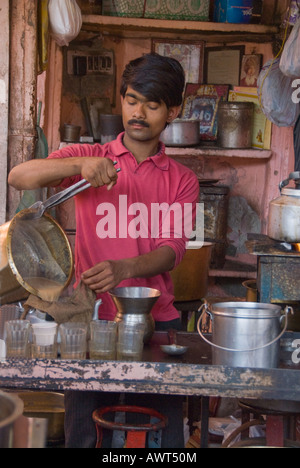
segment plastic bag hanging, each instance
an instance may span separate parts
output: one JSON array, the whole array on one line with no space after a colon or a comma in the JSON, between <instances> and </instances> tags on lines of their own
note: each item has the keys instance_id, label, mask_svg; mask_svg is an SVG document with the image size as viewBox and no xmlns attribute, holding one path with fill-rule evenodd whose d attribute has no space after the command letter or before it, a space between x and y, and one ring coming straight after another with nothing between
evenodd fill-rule
<instances>
[{"instance_id":1,"label":"plastic bag hanging","mask_svg":"<svg viewBox=\"0 0 300 468\"><path fill-rule=\"evenodd\" d=\"M280 69L283 74L290 77L296 78L300 78L300 17L296 23L292 30L290 35L285 45L281 56L280 63Z\"/></svg>"},{"instance_id":2,"label":"plastic bag hanging","mask_svg":"<svg viewBox=\"0 0 300 468\"><path fill-rule=\"evenodd\" d=\"M265 64L260 73L258 80L258 95L260 104L263 112L269 120L279 127L285 127L292 126L296 123L300 110L299 103L295 103L293 100L293 95L294 89L292 86L293 78L288 77L282 73L279 67L279 59L273 59Z\"/></svg>"},{"instance_id":3,"label":"plastic bag hanging","mask_svg":"<svg viewBox=\"0 0 300 468\"><path fill-rule=\"evenodd\" d=\"M79 33L81 29L82 23L82 18L81 11L75 0L49 0L48 8L51 31L52 36L56 42L60 46L68 46L71 41L76 38Z\"/></svg>"}]
</instances>

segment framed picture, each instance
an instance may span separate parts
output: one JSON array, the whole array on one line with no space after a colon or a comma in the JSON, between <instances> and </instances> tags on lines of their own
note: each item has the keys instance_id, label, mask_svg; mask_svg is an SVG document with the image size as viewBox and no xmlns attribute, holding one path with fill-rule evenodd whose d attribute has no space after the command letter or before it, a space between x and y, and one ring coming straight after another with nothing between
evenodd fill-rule
<instances>
[{"instance_id":1,"label":"framed picture","mask_svg":"<svg viewBox=\"0 0 300 468\"><path fill-rule=\"evenodd\" d=\"M190 41L168 40L164 40L152 39L152 51L164 56L172 57L178 60L181 64L185 72L186 83L203 83L203 77L204 41Z\"/></svg>"},{"instance_id":2,"label":"framed picture","mask_svg":"<svg viewBox=\"0 0 300 468\"><path fill-rule=\"evenodd\" d=\"M243 55L242 59L240 79L240 86L253 87L257 87L257 81L260 71L262 63L262 54L251 54L249 55Z\"/></svg>"},{"instance_id":3,"label":"framed picture","mask_svg":"<svg viewBox=\"0 0 300 468\"><path fill-rule=\"evenodd\" d=\"M229 85L220 85L194 84L188 83L186 87L183 105L181 118L189 120L199 120L200 136L200 140L213 141L217 140L217 119L218 105L220 101L227 101L229 90Z\"/></svg>"},{"instance_id":4,"label":"framed picture","mask_svg":"<svg viewBox=\"0 0 300 468\"><path fill-rule=\"evenodd\" d=\"M206 84L225 84L233 86L238 86L240 82L240 74L243 54L244 56L245 46L230 46L226 47L218 47L206 48L204 54L204 65L205 75L204 79Z\"/></svg>"}]
</instances>

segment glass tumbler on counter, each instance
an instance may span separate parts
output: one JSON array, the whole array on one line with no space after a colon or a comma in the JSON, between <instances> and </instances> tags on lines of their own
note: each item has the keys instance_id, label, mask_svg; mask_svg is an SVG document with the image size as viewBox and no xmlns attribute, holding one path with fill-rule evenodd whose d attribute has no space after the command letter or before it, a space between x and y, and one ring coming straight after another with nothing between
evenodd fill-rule
<instances>
[{"instance_id":1,"label":"glass tumbler on counter","mask_svg":"<svg viewBox=\"0 0 300 468\"><path fill-rule=\"evenodd\" d=\"M5 323L5 331L4 331L6 350L6 358L30 358L30 346L29 342L30 330L30 322L26 320L11 320L6 322Z\"/></svg>"},{"instance_id":2,"label":"glass tumbler on counter","mask_svg":"<svg viewBox=\"0 0 300 468\"><path fill-rule=\"evenodd\" d=\"M114 360L116 357L116 347L117 327L117 323L113 321L101 320L95 320L90 323L90 332L89 353L90 359L101 360Z\"/></svg>"},{"instance_id":3,"label":"glass tumbler on counter","mask_svg":"<svg viewBox=\"0 0 300 468\"><path fill-rule=\"evenodd\" d=\"M87 324L79 322L67 322L59 326L60 340L60 354L62 359L86 359L87 345Z\"/></svg>"},{"instance_id":4,"label":"glass tumbler on counter","mask_svg":"<svg viewBox=\"0 0 300 468\"><path fill-rule=\"evenodd\" d=\"M117 360L134 361L139 361L142 359L142 355L144 344L144 339L145 323L133 323L124 321L118 322L118 331L117 354Z\"/></svg>"},{"instance_id":5,"label":"glass tumbler on counter","mask_svg":"<svg viewBox=\"0 0 300 468\"><path fill-rule=\"evenodd\" d=\"M31 325L32 331L32 337L31 354L32 358L36 358L53 359L57 357L57 323L53 322L49 322L45 321L40 323L34 323Z\"/></svg>"}]
</instances>

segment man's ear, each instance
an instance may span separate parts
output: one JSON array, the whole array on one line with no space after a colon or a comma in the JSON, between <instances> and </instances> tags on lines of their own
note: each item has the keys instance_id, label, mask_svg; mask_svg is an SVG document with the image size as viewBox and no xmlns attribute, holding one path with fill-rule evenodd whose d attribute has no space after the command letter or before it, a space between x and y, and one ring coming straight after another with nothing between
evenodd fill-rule
<instances>
[{"instance_id":1,"label":"man's ear","mask_svg":"<svg viewBox=\"0 0 300 468\"><path fill-rule=\"evenodd\" d=\"M181 110L181 106L173 106L168 109L168 114L167 123L171 123L173 120L177 118Z\"/></svg>"}]
</instances>

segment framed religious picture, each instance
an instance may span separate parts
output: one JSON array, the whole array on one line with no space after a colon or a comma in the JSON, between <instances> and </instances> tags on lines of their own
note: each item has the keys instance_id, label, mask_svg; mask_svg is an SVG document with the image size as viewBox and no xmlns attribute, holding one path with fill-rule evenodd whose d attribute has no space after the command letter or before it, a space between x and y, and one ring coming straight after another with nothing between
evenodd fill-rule
<instances>
[{"instance_id":1,"label":"framed religious picture","mask_svg":"<svg viewBox=\"0 0 300 468\"><path fill-rule=\"evenodd\" d=\"M257 81L260 71L262 63L262 54L250 54L248 55L243 55L242 59L240 79L240 86L253 87L257 87Z\"/></svg>"},{"instance_id":2,"label":"framed religious picture","mask_svg":"<svg viewBox=\"0 0 300 468\"><path fill-rule=\"evenodd\" d=\"M152 51L164 56L172 57L178 60L181 64L185 72L186 82L193 83L202 83L203 77L204 41L192 41L166 40L152 39Z\"/></svg>"},{"instance_id":3,"label":"framed religious picture","mask_svg":"<svg viewBox=\"0 0 300 468\"><path fill-rule=\"evenodd\" d=\"M228 97L229 87L228 85L220 85L194 84L188 83L186 87L183 105L181 118L189 120L199 120L200 136L200 140L211 141L215 141L217 138L217 121L218 105L220 101L226 101Z\"/></svg>"},{"instance_id":4,"label":"framed religious picture","mask_svg":"<svg viewBox=\"0 0 300 468\"><path fill-rule=\"evenodd\" d=\"M238 86L240 83L240 74L243 54L244 56L245 46L230 46L226 47L216 47L206 48L204 54L204 65L205 75L204 79L206 84L225 84L233 86Z\"/></svg>"}]
</instances>

